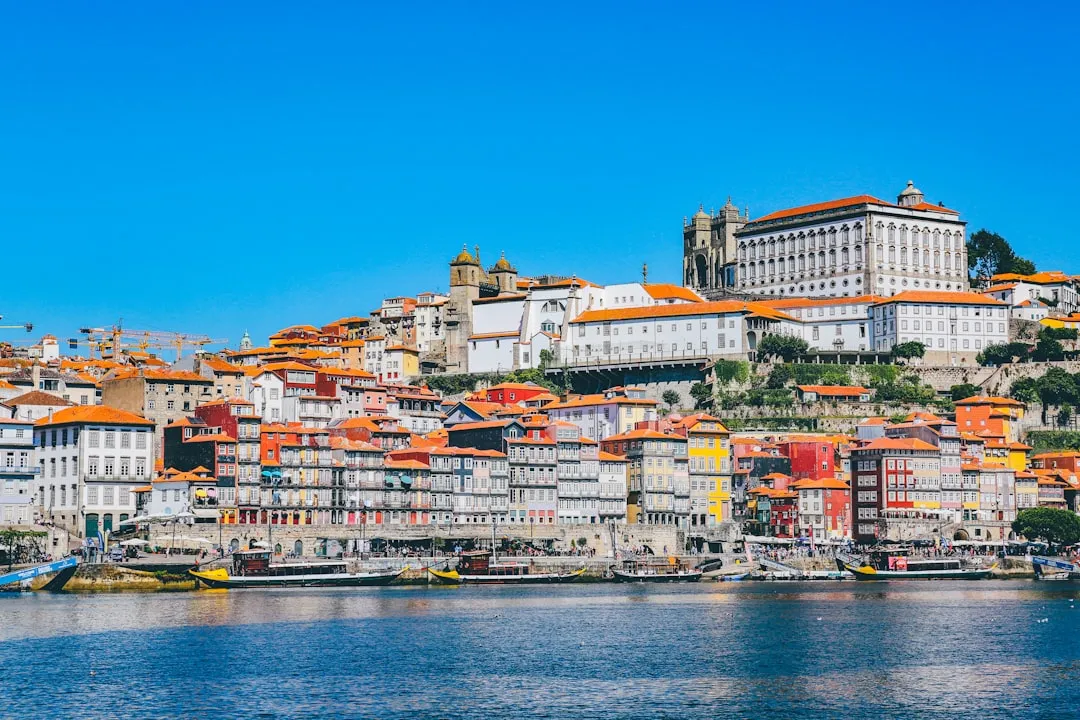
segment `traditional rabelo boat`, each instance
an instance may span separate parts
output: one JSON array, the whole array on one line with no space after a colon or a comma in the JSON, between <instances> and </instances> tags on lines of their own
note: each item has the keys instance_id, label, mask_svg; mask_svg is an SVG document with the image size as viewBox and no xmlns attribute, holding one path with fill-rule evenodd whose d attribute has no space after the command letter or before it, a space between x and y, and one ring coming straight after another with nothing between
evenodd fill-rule
<instances>
[{"instance_id":1,"label":"traditional rabelo boat","mask_svg":"<svg viewBox=\"0 0 1080 720\"><path fill-rule=\"evenodd\" d=\"M437 582L449 584L530 584L563 583L576 581L584 575L585 571L583 567L568 573L552 573L536 572L532 564L515 562L499 562L489 550L463 551L459 556L456 568L450 568L448 564L441 571L429 567L428 572Z\"/></svg>"},{"instance_id":2,"label":"traditional rabelo boat","mask_svg":"<svg viewBox=\"0 0 1080 720\"><path fill-rule=\"evenodd\" d=\"M198 581L214 589L302 587L347 587L388 585L403 573L406 569L350 573L344 560L310 561L287 563L272 563L270 550L246 550L233 553L232 573L224 567L206 570L190 569L188 573Z\"/></svg>"},{"instance_id":3,"label":"traditional rabelo boat","mask_svg":"<svg viewBox=\"0 0 1080 720\"><path fill-rule=\"evenodd\" d=\"M926 558L910 557L907 550L898 548L887 550L871 550L864 562L848 556L840 555L836 559L838 569L851 573L856 580L865 581L913 580L975 580L989 578L997 563L987 567L966 567L960 559L950 558Z\"/></svg>"},{"instance_id":4,"label":"traditional rabelo boat","mask_svg":"<svg viewBox=\"0 0 1080 720\"><path fill-rule=\"evenodd\" d=\"M697 582L701 580L703 573L701 569L693 568L673 556L666 559L651 560L633 559L625 560L621 566L612 566L610 569L615 581L625 583L661 583L684 582Z\"/></svg>"}]
</instances>

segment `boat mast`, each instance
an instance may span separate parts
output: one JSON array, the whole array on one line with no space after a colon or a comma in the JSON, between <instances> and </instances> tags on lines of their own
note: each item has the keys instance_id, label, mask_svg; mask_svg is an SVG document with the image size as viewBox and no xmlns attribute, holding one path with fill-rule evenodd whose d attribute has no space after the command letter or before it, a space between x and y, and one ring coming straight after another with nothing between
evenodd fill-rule
<instances>
[{"instance_id":1,"label":"boat mast","mask_svg":"<svg viewBox=\"0 0 1080 720\"><path fill-rule=\"evenodd\" d=\"M496 526L497 520L493 517L491 534L492 544L492 559L491 561L493 565L497 561L496 538Z\"/></svg>"}]
</instances>

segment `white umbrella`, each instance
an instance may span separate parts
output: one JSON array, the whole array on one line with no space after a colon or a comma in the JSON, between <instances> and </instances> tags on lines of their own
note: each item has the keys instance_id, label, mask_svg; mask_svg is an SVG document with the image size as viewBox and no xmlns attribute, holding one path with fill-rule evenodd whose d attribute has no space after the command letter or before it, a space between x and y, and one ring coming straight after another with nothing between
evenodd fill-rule
<instances>
[{"instance_id":1,"label":"white umbrella","mask_svg":"<svg viewBox=\"0 0 1080 720\"><path fill-rule=\"evenodd\" d=\"M183 511L172 516L172 518L177 519L190 519L197 517L192 513L187 511Z\"/></svg>"},{"instance_id":2,"label":"white umbrella","mask_svg":"<svg viewBox=\"0 0 1080 720\"><path fill-rule=\"evenodd\" d=\"M270 548L270 544L265 541L257 541L252 544L253 546L263 548Z\"/></svg>"},{"instance_id":3,"label":"white umbrella","mask_svg":"<svg viewBox=\"0 0 1080 720\"><path fill-rule=\"evenodd\" d=\"M120 526L135 524L143 522L147 522L151 521L154 517L147 515L131 517L130 519L124 520L119 523Z\"/></svg>"},{"instance_id":4,"label":"white umbrella","mask_svg":"<svg viewBox=\"0 0 1080 720\"><path fill-rule=\"evenodd\" d=\"M148 541L141 539L128 539L130 540L121 541L118 545L125 546L138 546L149 545Z\"/></svg>"},{"instance_id":5,"label":"white umbrella","mask_svg":"<svg viewBox=\"0 0 1080 720\"><path fill-rule=\"evenodd\" d=\"M193 542L211 545L215 544L213 542L204 538L187 538Z\"/></svg>"}]
</instances>

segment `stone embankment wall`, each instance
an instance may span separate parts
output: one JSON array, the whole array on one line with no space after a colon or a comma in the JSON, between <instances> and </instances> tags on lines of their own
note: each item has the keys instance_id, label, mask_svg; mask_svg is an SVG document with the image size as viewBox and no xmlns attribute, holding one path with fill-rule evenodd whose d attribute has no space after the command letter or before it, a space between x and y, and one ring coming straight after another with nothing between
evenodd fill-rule
<instances>
[{"instance_id":1,"label":"stone embankment wall","mask_svg":"<svg viewBox=\"0 0 1080 720\"><path fill-rule=\"evenodd\" d=\"M286 552L294 551L298 540L302 555L312 555L323 540L334 540L353 548L361 541L380 539L394 541L415 541L419 547L428 547L433 537L442 541L444 549L451 547L456 540L472 539L483 545L490 544L491 525L417 526L379 526L273 525L268 532L267 525L226 525L221 528L221 540L227 547L235 540L245 549L254 541L272 542ZM496 531L496 539L518 539L526 542L552 540L554 549L561 551L583 547L594 552L597 557L611 555L611 525L584 525L520 527L499 525ZM629 525L616 525L616 537L620 547L649 546L656 554L681 552L685 548L686 538L684 533L671 526ZM214 545L218 544L219 533L217 525L195 526L183 528L183 535L190 538L203 538ZM150 539L152 543L169 546L172 530L154 529Z\"/></svg>"}]
</instances>

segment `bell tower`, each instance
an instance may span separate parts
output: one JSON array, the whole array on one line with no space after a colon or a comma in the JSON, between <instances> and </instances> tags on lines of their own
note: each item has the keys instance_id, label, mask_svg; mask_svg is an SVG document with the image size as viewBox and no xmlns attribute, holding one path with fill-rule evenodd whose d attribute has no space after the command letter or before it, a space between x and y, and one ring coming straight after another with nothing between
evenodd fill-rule
<instances>
[{"instance_id":1,"label":"bell tower","mask_svg":"<svg viewBox=\"0 0 1080 720\"><path fill-rule=\"evenodd\" d=\"M473 301L479 298L482 269L479 263L463 244L462 251L450 262L450 288L444 321L446 336L446 368L448 372L467 372L467 341L472 332Z\"/></svg>"}]
</instances>

